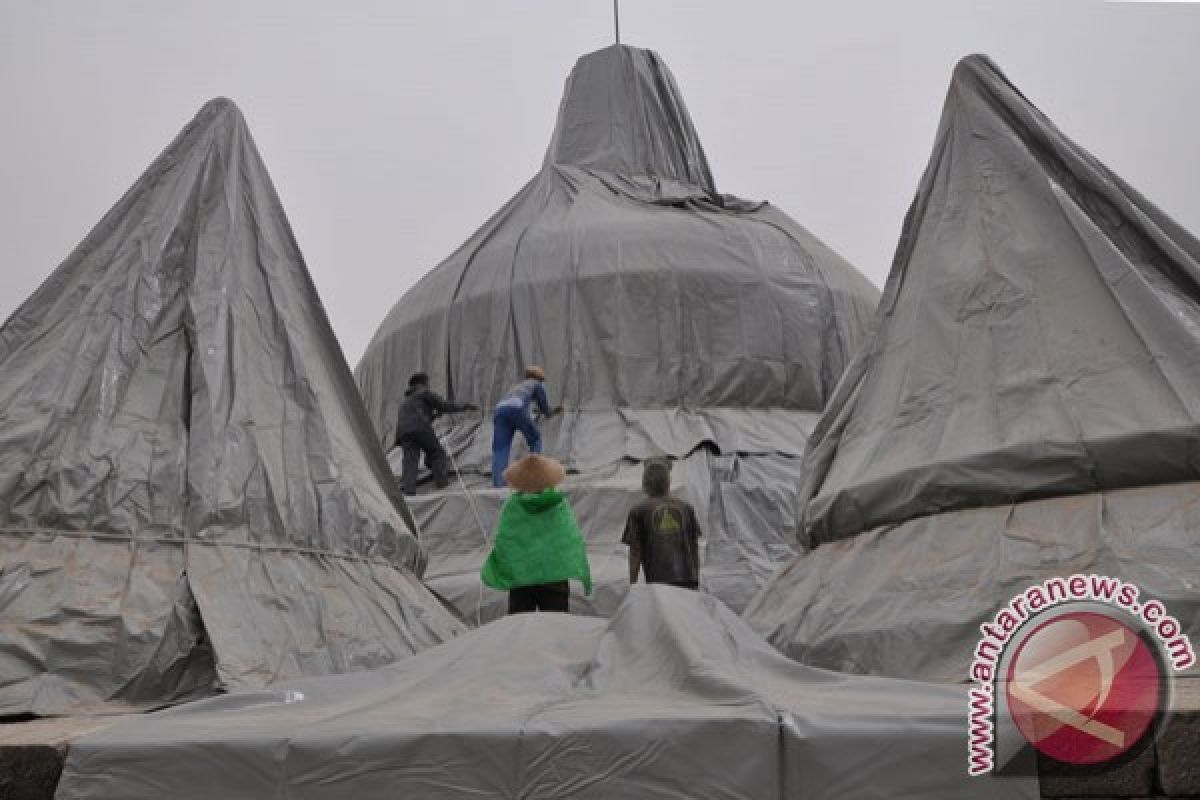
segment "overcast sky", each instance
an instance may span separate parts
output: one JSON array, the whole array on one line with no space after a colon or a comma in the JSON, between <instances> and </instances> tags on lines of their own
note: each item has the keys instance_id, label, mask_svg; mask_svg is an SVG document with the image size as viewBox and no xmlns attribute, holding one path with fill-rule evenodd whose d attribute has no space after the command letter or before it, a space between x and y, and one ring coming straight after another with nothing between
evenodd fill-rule
<instances>
[{"instance_id":1,"label":"overcast sky","mask_svg":"<svg viewBox=\"0 0 1200 800\"><path fill-rule=\"evenodd\" d=\"M6 317L53 270L208 98L224 94L238 102L265 159L351 367L389 308L417 278L448 255L538 169L549 139L564 80L577 56L612 43L611 0L193 0L0 0L0 317ZM1102 0L778 0L622 0L622 41L659 51L678 79L721 191L772 201L882 285L901 223L929 153L950 73L957 58L976 51L990 54L1018 87L1065 131L1194 233L1200 225L1200 4L1106 2Z\"/></svg>"}]
</instances>

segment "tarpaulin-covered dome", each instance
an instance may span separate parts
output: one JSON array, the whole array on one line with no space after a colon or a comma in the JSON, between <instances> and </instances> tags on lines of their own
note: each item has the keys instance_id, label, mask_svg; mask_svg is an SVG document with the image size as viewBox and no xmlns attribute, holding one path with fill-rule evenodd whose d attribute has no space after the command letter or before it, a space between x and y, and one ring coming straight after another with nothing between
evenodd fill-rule
<instances>
[{"instance_id":1,"label":"tarpaulin-covered dome","mask_svg":"<svg viewBox=\"0 0 1200 800\"><path fill-rule=\"evenodd\" d=\"M704 585L738 609L794 547L795 470L815 418L865 333L878 293L855 269L784 214L769 206L718 194L701 145L672 76L655 52L615 45L580 59L569 77L545 163L535 177L453 255L426 275L388 314L355 372L367 407L384 444L392 445L397 413L410 373L426 371L437 389L489 409L532 362L545 366L551 403L563 402L569 410L544 428L548 448L578 476L567 483L599 568L599 596L578 606L602 614L614 607L627 579L619 540L624 519L638 492L637 461L662 454L677 459L676 485L698 509L709 537ZM452 492L417 498L411 503L431 554L429 584L475 618L483 591L476 586L483 545L476 518L491 526L502 498L482 493L474 508ZM439 428L467 479L490 473L490 420L458 416Z\"/></svg>"},{"instance_id":2,"label":"tarpaulin-covered dome","mask_svg":"<svg viewBox=\"0 0 1200 800\"><path fill-rule=\"evenodd\" d=\"M466 244L422 279L388 314L356 371L370 414L383 438L389 434L410 373L421 369L453 394L485 404L498 400L529 363L544 364L551 386L571 410L710 408L820 410L862 335L878 293L853 267L776 209L717 194L700 142L669 71L654 52L614 45L580 59L567 82L557 124L542 170Z\"/></svg>"},{"instance_id":3,"label":"tarpaulin-covered dome","mask_svg":"<svg viewBox=\"0 0 1200 800\"><path fill-rule=\"evenodd\" d=\"M844 376L809 443L801 497L806 542L834 542L799 557L766 588L747 613L751 622L786 650L813 663L910 676L960 679L980 622L1019 590L1056 573L1097 572L1126 578L1164 601L1194 631L1200 629L1200 519L1195 501L1200 482L1200 243L1061 132L984 57L972 56L955 69L933 153L909 213L869 342Z\"/></svg>"},{"instance_id":4,"label":"tarpaulin-covered dome","mask_svg":"<svg viewBox=\"0 0 1200 800\"><path fill-rule=\"evenodd\" d=\"M229 100L213 100L204 108L57 270L0 329L0 665L0 713L54 713L153 707L223 688L260 686L279 678L339 672L383 664L454 635L461 627L414 575L422 555L270 179L239 111Z\"/></svg>"}]
</instances>

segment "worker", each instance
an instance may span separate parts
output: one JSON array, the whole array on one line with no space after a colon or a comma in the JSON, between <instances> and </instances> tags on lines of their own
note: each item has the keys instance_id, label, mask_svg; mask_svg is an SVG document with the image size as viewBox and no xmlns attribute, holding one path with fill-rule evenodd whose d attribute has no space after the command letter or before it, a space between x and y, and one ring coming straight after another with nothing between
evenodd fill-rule
<instances>
[{"instance_id":1,"label":"worker","mask_svg":"<svg viewBox=\"0 0 1200 800\"><path fill-rule=\"evenodd\" d=\"M536 454L531 454L513 463L503 474L507 484L514 490L502 507L492 550L481 572L481 578L486 586L509 592L508 610L509 614L536 611L569 612L569 580L576 579L582 583L585 594L590 594L592 586L590 568L584 543L575 517L565 494L556 488L565 478L565 468L555 459Z\"/></svg>"},{"instance_id":2,"label":"worker","mask_svg":"<svg viewBox=\"0 0 1200 800\"><path fill-rule=\"evenodd\" d=\"M477 405L450 403L429 388L429 376L419 371L410 377L405 396L398 413L395 443L403 449L401 483L405 495L415 495L420 457L423 452L427 468L432 472L435 485L440 489L448 486L447 467L447 457L432 426L433 420L441 414L480 410Z\"/></svg>"},{"instance_id":3,"label":"worker","mask_svg":"<svg viewBox=\"0 0 1200 800\"><path fill-rule=\"evenodd\" d=\"M504 472L509 462L512 443L516 430L521 432L531 453L542 453L542 438L530 411L535 407L543 417L550 418L563 411L561 404L552 410L549 406L544 386L545 374L541 366L531 365L526 368L524 380L512 387L496 406L493 414L492 473L494 488L504 487Z\"/></svg>"},{"instance_id":4,"label":"worker","mask_svg":"<svg viewBox=\"0 0 1200 800\"><path fill-rule=\"evenodd\" d=\"M695 590L699 584L699 550L698 541L702 534L694 509L689 503L670 494L671 468L668 459L648 459L643 468L642 487L647 496L629 512L622 540L629 548L629 580L631 585L638 581L639 572L644 572L647 583L663 583Z\"/></svg>"}]
</instances>

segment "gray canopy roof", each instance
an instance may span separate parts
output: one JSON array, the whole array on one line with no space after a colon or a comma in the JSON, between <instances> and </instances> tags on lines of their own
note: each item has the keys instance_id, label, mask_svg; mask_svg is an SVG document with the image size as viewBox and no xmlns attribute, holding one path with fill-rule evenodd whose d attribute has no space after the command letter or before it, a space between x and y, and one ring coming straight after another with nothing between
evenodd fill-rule
<instances>
[{"instance_id":1,"label":"gray canopy roof","mask_svg":"<svg viewBox=\"0 0 1200 800\"><path fill-rule=\"evenodd\" d=\"M963 59L954 73L931 159L907 218L869 341L844 376L809 444L802 495L806 540L819 543L939 511L1042 497L1200 478L1200 243L1055 127L983 56Z\"/></svg>"},{"instance_id":2,"label":"gray canopy roof","mask_svg":"<svg viewBox=\"0 0 1200 800\"><path fill-rule=\"evenodd\" d=\"M700 143L670 72L654 52L614 45L581 58L569 78L545 164L535 177L454 254L426 275L387 315L355 372L368 409L382 438L389 441L409 373L423 371L458 399L489 406L508 389L528 362L545 365L551 395L573 409L602 414L617 408L645 409L726 407L820 410L863 334L878 292L855 269L778 210L717 193Z\"/></svg>"},{"instance_id":3,"label":"gray canopy roof","mask_svg":"<svg viewBox=\"0 0 1200 800\"><path fill-rule=\"evenodd\" d=\"M229 100L213 100L203 109L56 271L0 329L0 613L0 713L50 713L159 705L224 686L258 686L280 677L328 673L383 664L454 634L460 626L413 576L421 557L402 504L269 177L239 111Z\"/></svg>"}]
</instances>

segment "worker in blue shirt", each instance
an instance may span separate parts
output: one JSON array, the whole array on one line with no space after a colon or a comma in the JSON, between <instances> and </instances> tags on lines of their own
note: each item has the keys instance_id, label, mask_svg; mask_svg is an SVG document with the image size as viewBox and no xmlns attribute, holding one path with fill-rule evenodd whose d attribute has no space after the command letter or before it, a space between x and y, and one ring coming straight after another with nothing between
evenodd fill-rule
<instances>
[{"instance_id":1,"label":"worker in blue shirt","mask_svg":"<svg viewBox=\"0 0 1200 800\"><path fill-rule=\"evenodd\" d=\"M498 488L504 486L504 472L509 462L513 438L516 431L521 431L531 453L542 453L541 436L531 414L532 407L536 406L543 417L550 418L563 411L562 405L551 410L544 387L545 372L541 366L528 366L525 371L525 379L511 388L495 407L493 419L493 460L492 469L493 485Z\"/></svg>"}]
</instances>

